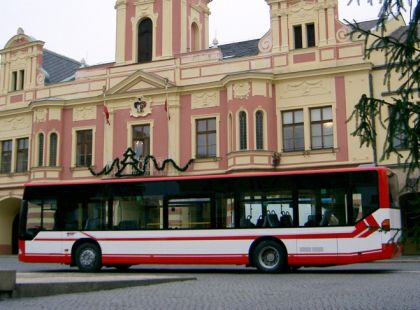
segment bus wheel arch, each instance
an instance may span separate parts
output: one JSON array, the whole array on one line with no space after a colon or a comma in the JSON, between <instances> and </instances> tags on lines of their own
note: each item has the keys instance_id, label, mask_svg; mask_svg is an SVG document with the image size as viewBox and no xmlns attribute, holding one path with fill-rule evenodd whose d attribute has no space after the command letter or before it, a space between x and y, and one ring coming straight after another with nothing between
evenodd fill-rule
<instances>
[{"instance_id":1,"label":"bus wheel arch","mask_svg":"<svg viewBox=\"0 0 420 310\"><path fill-rule=\"evenodd\" d=\"M250 248L249 253L249 260L250 266L256 267L261 272L271 273L284 272L288 270L288 258L287 249L283 242L275 237L268 236L266 237L262 237L254 241Z\"/></svg>"},{"instance_id":2,"label":"bus wheel arch","mask_svg":"<svg viewBox=\"0 0 420 310\"><path fill-rule=\"evenodd\" d=\"M72 265L78 267L80 271L85 272L96 272L100 270L102 266L102 253L101 248L98 242L94 240L90 239L80 239L73 245L72 250Z\"/></svg>"}]
</instances>

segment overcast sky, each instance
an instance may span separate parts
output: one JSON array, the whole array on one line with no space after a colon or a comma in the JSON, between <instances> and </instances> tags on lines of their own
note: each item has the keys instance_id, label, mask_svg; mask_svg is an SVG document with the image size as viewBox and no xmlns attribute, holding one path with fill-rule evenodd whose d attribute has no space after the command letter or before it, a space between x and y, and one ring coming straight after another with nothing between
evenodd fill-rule
<instances>
[{"instance_id":1,"label":"overcast sky","mask_svg":"<svg viewBox=\"0 0 420 310\"><path fill-rule=\"evenodd\" d=\"M15 34L18 27L22 27L26 34L45 42L45 48L77 60L85 59L89 65L114 61L115 57L115 12L114 8L115 0L14 0L10 1L0 0L0 50L4 47L8 40ZM209 5L212 13L210 17L210 42L216 36L220 44L259 38L269 30L269 8L265 0L213 0ZM359 7L356 2L347 7L348 0L339 0L340 6L340 19L354 20L354 18L360 21L364 20L375 19L378 11L376 7L365 5ZM369 0L359 0L364 4Z\"/></svg>"}]
</instances>

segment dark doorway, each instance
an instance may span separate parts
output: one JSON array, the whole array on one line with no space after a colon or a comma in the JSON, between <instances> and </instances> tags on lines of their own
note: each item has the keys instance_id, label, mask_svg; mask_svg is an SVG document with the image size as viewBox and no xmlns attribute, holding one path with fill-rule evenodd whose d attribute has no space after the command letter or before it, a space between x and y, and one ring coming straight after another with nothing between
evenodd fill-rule
<instances>
[{"instance_id":1,"label":"dark doorway","mask_svg":"<svg viewBox=\"0 0 420 310\"><path fill-rule=\"evenodd\" d=\"M404 254L409 255L416 255L420 254L420 193L411 193L403 195L400 199L402 221L402 225L404 232Z\"/></svg>"},{"instance_id":2,"label":"dark doorway","mask_svg":"<svg viewBox=\"0 0 420 310\"><path fill-rule=\"evenodd\" d=\"M19 218L19 214L17 214L14 219L13 221L12 228L12 236L11 245L12 253L13 255L18 254L18 236Z\"/></svg>"}]
</instances>

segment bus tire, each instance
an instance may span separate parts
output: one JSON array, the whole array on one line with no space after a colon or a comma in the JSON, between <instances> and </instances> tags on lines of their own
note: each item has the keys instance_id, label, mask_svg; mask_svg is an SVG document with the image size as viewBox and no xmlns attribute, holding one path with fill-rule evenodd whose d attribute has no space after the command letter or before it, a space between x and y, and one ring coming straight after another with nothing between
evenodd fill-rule
<instances>
[{"instance_id":1,"label":"bus tire","mask_svg":"<svg viewBox=\"0 0 420 310\"><path fill-rule=\"evenodd\" d=\"M75 254L75 261L78 268L81 272L96 272L100 270L102 266L101 261L101 252L99 246L93 243L88 242L82 244L76 249Z\"/></svg>"},{"instance_id":2,"label":"bus tire","mask_svg":"<svg viewBox=\"0 0 420 310\"><path fill-rule=\"evenodd\" d=\"M287 270L287 254L283 246L282 246L277 242L273 240L266 240L259 243L255 248L253 252L253 261L255 266L260 272L269 273L274 273L281 272Z\"/></svg>"}]
</instances>

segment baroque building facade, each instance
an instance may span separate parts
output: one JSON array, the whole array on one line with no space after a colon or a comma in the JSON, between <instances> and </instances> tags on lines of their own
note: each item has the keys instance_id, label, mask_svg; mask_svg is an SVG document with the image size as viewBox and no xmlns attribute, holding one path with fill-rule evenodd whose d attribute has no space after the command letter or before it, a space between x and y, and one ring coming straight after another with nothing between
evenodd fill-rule
<instances>
[{"instance_id":1,"label":"baroque building facade","mask_svg":"<svg viewBox=\"0 0 420 310\"><path fill-rule=\"evenodd\" d=\"M370 59L363 58L364 42L348 36L348 27L339 21L337 0L265 0L270 8L271 28L261 39L209 47L209 0L118 0L115 5L116 15L116 60L112 63L90 66L45 49L43 42L26 35L22 29L6 43L0 54L0 254L16 253L17 220L24 186L28 182L56 182L114 176L94 176L89 167L98 172L131 147L139 159L152 154L160 163L169 158L182 167L193 160L183 173L171 166L160 172L151 165L147 167L147 175L238 173L246 171L262 171L330 168L371 164L387 165L397 168L397 158L391 158L377 163L378 156L371 148L359 147L359 139L350 134L355 128L355 119L347 121L362 93L385 97L393 94L383 84L384 55L376 55ZM389 21L388 31L393 32L405 26L401 19ZM374 22L362 22L363 27L373 28Z\"/></svg>"}]
</instances>

